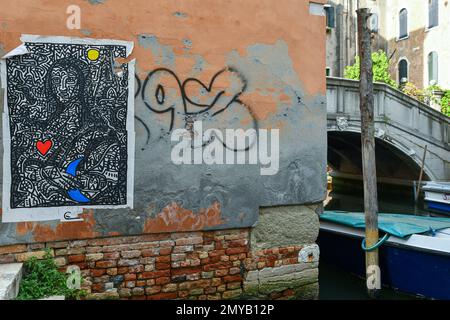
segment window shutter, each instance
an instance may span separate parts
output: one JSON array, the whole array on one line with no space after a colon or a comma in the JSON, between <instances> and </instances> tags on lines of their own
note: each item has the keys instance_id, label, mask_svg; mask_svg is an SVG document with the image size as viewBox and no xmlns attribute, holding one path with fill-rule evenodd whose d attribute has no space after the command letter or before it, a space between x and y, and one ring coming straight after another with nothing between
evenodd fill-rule
<instances>
[{"instance_id":1,"label":"window shutter","mask_svg":"<svg viewBox=\"0 0 450 320\"><path fill-rule=\"evenodd\" d=\"M407 19L408 19L407 15L407 11L406 9L402 9L399 14L399 39L401 39L407 37L408 33L407 28Z\"/></svg>"},{"instance_id":2,"label":"window shutter","mask_svg":"<svg viewBox=\"0 0 450 320\"><path fill-rule=\"evenodd\" d=\"M438 26L439 22L439 1L437 0L429 0L428 4L429 18L428 24L428 28L432 28L433 27Z\"/></svg>"}]
</instances>

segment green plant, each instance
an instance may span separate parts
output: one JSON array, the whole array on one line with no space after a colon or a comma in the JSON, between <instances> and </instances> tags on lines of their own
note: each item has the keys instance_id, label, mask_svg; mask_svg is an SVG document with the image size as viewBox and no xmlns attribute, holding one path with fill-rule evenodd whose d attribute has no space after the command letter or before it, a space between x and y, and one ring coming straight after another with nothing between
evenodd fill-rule
<instances>
[{"instance_id":1,"label":"green plant","mask_svg":"<svg viewBox=\"0 0 450 320\"><path fill-rule=\"evenodd\" d=\"M381 50L372 53L373 73L373 81L386 83L392 87L396 88L398 87L395 81L390 77L389 70L389 61L385 53ZM345 78L353 79L357 80L360 76L360 63L358 55L354 64L345 68L344 73Z\"/></svg>"},{"instance_id":2,"label":"green plant","mask_svg":"<svg viewBox=\"0 0 450 320\"><path fill-rule=\"evenodd\" d=\"M78 299L85 293L81 290L68 288L67 283L68 275L65 274L59 271L49 251L47 251L43 259L39 260L35 257L28 259L25 263L25 274L20 284L19 293L17 297L18 300L31 300L38 299L54 295L63 295L69 299Z\"/></svg>"},{"instance_id":3,"label":"green plant","mask_svg":"<svg viewBox=\"0 0 450 320\"><path fill-rule=\"evenodd\" d=\"M447 116L449 116L450 118L450 90L445 90L440 102L441 106L441 112Z\"/></svg>"},{"instance_id":4,"label":"green plant","mask_svg":"<svg viewBox=\"0 0 450 320\"><path fill-rule=\"evenodd\" d=\"M419 101L424 103L425 102L425 98L424 91L418 88L413 84L411 82L407 82L401 86L401 91L411 97Z\"/></svg>"}]
</instances>

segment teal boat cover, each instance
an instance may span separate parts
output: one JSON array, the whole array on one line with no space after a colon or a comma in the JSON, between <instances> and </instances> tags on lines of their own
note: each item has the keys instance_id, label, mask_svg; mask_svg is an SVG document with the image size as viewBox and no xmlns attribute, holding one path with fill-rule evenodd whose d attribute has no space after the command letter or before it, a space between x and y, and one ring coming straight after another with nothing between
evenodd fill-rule
<instances>
[{"instance_id":1,"label":"teal boat cover","mask_svg":"<svg viewBox=\"0 0 450 320\"><path fill-rule=\"evenodd\" d=\"M378 213L378 226L380 230L395 236L403 238L414 234L418 234L438 229L450 228L450 218L430 217L402 214ZM365 220L364 213L358 212L336 211L326 211L320 215L320 220L327 221L356 228L365 228Z\"/></svg>"}]
</instances>

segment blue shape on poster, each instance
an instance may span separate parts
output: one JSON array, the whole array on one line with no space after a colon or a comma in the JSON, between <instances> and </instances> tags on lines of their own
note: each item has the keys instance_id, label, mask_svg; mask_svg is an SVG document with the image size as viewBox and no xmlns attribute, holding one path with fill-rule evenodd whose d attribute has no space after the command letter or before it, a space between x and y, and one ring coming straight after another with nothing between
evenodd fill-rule
<instances>
[{"instance_id":1,"label":"blue shape on poster","mask_svg":"<svg viewBox=\"0 0 450 320\"><path fill-rule=\"evenodd\" d=\"M76 201L79 202L85 203L90 201L87 197L83 195L79 189L72 189L67 191L68 195L71 199ZM71 175L75 177L76 175L77 168L78 164L84 159L83 157L70 162L66 169L66 173Z\"/></svg>"},{"instance_id":2,"label":"blue shape on poster","mask_svg":"<svg viewBox=\"0 0 450 320\"><path fill-rule=\"evenodd\" d=\"M81 202L85 203L91 201L81 193L79 189L71 189L73 190L68 190L68 194L71 199L77 201L77 202Z\"/></svg>"}]
</instances>

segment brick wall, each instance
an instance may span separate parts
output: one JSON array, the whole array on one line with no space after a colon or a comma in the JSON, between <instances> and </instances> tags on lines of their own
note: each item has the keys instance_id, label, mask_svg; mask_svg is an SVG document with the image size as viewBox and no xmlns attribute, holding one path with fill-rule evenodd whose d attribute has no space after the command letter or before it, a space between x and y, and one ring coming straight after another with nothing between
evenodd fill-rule
<instances>
[{"instance_id":1,"label":"brick wall","mask_svg":"<svg viewBox=\"0 0 450 320\"><path fill-rule=\"evenodd\" d=\"M252 251L249 241L251 229L235 229L219 231L141 235L135 236L100 238L95 239L12 245L0 247L0 263L22 262L32 256L42 257L48 247L62 272L70 265L79 265L84 280L82 286L89 294L87 298L160 299L227 299L253 297L278 299L295 298L316 298L318 290L317 277L317 260L313 254L307 254L305 259L299 262L299 252L304 248L300 246L279 247ZM269 290L260 289L261 279L268 279ZM274 279L272 285L269 279Z\"/></svg>"}]
</instances>

